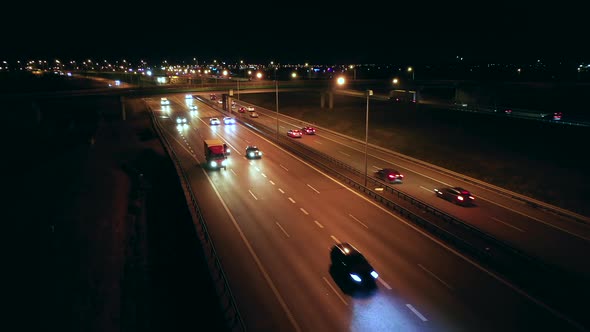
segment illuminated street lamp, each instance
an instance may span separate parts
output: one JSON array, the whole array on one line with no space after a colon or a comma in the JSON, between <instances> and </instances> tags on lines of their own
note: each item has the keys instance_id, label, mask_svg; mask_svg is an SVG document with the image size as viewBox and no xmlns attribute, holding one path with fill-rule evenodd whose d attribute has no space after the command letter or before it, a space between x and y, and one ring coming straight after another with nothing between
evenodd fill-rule
<instances>
[{"instance_id":1,"label":"illuminated street lamp","mask_svg":"<svg viewBox=\"0 0 590 332\"><path fill-rule=\"evenodd\" d=\"M367 177L368 169L367 171L368 142L368 135L369 113L369 102L370 98L373 94L373 90L367 90L366 93L367 101L366 99L366 104L365 135L365 166L364 164L365 174L364 185L366 188L367 184Z\"/></svg>"},{"instance_id":2,"label":"illuminated street lamp","mask_svg":"<svg viewBox=\"0 0 590 332\"><path fill-rule=\"evenodd\" d=\"M342 76L341 76L337 78L337 81L336 81L339 86L341 86L345 84L346 82L345 78Z\"/></svg>"},{"instance_id":3,"label":"illuminated street lamp","mask_svg":"<svg viewBox=\"0 0 590 332\"><path fill-rule=\"evenodd\" d=\"M415 73L412 67L408 67L407 70L410 74L411 71L412 76L412 80L414 80L414 73Z\"/></svg>"}]
</instances>

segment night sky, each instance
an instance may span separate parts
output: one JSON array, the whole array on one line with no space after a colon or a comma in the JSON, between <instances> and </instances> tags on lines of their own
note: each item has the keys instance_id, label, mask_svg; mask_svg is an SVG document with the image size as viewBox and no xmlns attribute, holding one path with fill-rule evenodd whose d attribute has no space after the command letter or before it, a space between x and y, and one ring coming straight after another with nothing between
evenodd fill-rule
<instances>
[{"instance_id":1,"label":"night sky","mask_svg":"<svg viewBox=\"0 0 590 332\"><path fill-rule=\"evenodd\" d=\"M532 62L538 59L556 61L590 61L589 28L583 24L587 19L584 9L559 3L524 3L514 4L499 2L462 4L454 2L413 2L413 7L402 7L402 3L382 4L359 2L348 5L339 2L332 5L300 2L276 4L272 6L243 2L239 4L212 2L204 4L196 2L191 5L164 2L157 5L144 4L133 8L122 8L121 4L89 3L84 8L53 4L46 8L29 9L20 21L1 20L3 33L0 60L27 59L82 59L86 58L167 60L174 62L196 58L200 61L243 61L253 63L267 63L271 61L282 63L425 63L450 62L459 55L469 62Z\"/></svg>"}]
</instances>

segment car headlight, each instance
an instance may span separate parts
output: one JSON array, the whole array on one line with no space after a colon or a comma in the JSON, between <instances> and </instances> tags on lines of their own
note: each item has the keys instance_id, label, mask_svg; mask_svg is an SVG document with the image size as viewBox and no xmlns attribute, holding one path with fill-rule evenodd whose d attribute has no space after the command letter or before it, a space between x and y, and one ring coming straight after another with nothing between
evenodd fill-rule
<instances>
[{"instance_id":1,"label":"car headlight","mask_svg":"<svg viewBox=\"0 0 590 332\"><path fill-rule=\"evenodd\" d=\"M215 161L211 161L210 165L212 166L210 167L217 167L217 162Z\"/></svg>"},{"instance_id":2,"label":"car headlight","mask_svg":"<svg viewBox=\"0 0 590 332\"><path fill-rule=\"evenodd\" d=\"M255 156L254 155L254 152L250 152L249 155L251 157Z\"/></svg>"},{"instance_id":3,"label":"car headlight","mask_svg":"<svg viewBox=\"0 0 590 332\"><path fill-rule=\"evenodd\" d=\"M370 273L373 278L376 279L378 278L378 273L375 271L373 271Z\"/></svg>"},{"instance_id":4,"label":"car headlight","mask_svg":"<svg viewBox=\"0 0 590 332\"><path fill-rule=\"evenodd\" d=\"M226 166L228 164L228 160L226 159L222 161L221 164L222 166Z\"/></svg>"},{"instance_id":5,"label":"car headlight","mask_svg":"<svg viewBox=\"0 0 590 332\"><path fill-rule=\"evenodd\" d=\"M362 280L358 275L351 273L349 274L352 279L357 282L361 282Z\"/></svg>"}]
</instances>

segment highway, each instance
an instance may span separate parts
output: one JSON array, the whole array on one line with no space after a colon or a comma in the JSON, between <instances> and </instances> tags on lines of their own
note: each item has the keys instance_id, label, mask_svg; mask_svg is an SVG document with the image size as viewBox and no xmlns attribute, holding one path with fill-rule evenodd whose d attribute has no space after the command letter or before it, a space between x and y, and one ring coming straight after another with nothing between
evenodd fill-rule
<instances>
[{"instance_id":1,"label":"highway","mask_svg":"<svg viewBox=\"0 0 590 332\"><path fill-rule=\"evenodd\" d=\"M187 175L213 241L244 323L249 331L460 331L585 330L580 324L525 293L509 282L391 211L359 194L305 160L281 148L246 126L244 121L275 128L276 120L269 110L256 109L261 117L254 119L240 114L241 121L235 125L209 126L209 117L224 117L219 109L199 100L192 101L198 108L188 125L178 128L172 119L179 115L189 116L185 95L169 95L172 105L163 110L158 98L145 98L147 105L156 114L157 124L179 160L182 171ZM432 189L443 183L459 185L459 180L386 151L370 148L368 163L370 170L391 165L406 173L405 182L399 188L421 200L515 243L527 239L527 250L559 261L567 254L557 248L547 251L542 242L562 240L572 242L566 268L586 271L583 263L578 263L572 254L586 252L589 235L587 228L527 207L493 191L478 190L478 207L471 209L460 208L434 197ZM330 269L329 250L336 242L350 242L362 251L380 274L375 292L350 291ZM304 136L300 142L360 169L364 169L364 145L348 140L320 128L317 136ZM204 166L203 139L218 137L232 148L228 170L207 170ZM265 155L259 160L247 160L243 155L248 144L258 145ZM290 128L300 128L301 124L285 118L280 123L281 136Z\"/></svg>"}]
</instances>

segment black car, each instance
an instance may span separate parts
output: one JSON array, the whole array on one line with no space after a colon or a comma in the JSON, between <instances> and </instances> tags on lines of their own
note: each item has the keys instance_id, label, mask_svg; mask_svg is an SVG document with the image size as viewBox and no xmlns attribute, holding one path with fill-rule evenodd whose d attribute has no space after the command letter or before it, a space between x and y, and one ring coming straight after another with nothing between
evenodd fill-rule
<instances>
[{"instance_id":1,"label":"black car","mask_svg":"<svg viewBox=\"0 0 590 332\"><path fill-rule=\"evenodd\" d=\"M246 156L248 159L261 158L262 158L262 153L257 146L247 146L246 149Z\"/></svg>"},{"instance_id":2,"label":"black car","mask_svg":"<svg viewBox=\"0 0 590 332\"><path fill-rule=\"evenodd\" d=\"M334 245L330 254L333 267L344 274L347 279L360 286L375 286L375 281L378 277L378 274L361 252L349 243L344 242Z\"/></svg>"},{"instance_id":3,"label":"black car","mask_svg":"<svg viewBox=\"0 0 590 332\"><path fill-rule=\"evenodd\" d=\"M398 171L394 169L389 168L385 168L379 170L375 172L375 176L380 179L387 182L392 183L401 183L403 182L403 178L404 176Z\"/></svg>"},{"instance_id":4,"label":"black car","mask_svg":"<svg viewBox=\"0 0 590 332\"><path fill-rule=\"evenodd\" d=\"M434 190L437 196L444 199L457 204L466 206L474 204L475 198L469 191L461 187L444 187L442 188L438 188Z\"/></svg>"}]
</instances>

